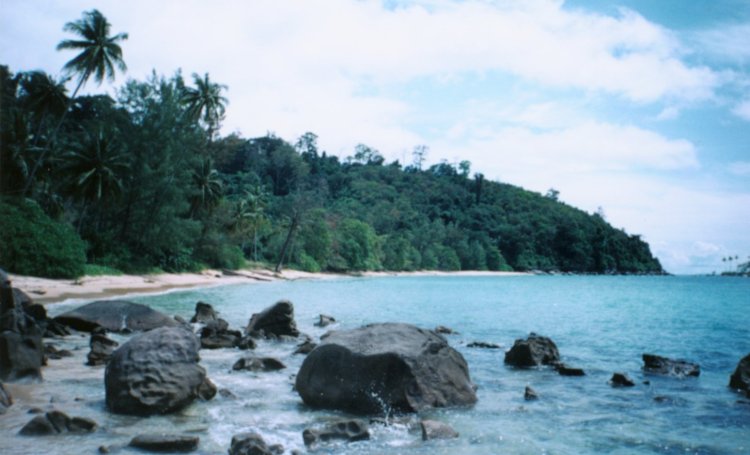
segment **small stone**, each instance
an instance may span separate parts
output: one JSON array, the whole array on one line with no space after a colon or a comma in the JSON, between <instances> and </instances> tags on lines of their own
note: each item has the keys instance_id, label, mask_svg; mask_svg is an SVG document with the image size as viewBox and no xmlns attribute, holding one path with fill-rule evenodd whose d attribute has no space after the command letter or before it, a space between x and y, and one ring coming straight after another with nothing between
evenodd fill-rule
<instances>
[{"instance_id":1,"label":"small stone","mask_svg":"<svg viewBox=\"0 0 750 455\"><path fill-rule=\"evenodd\" d=\"M326 442L332 440L342 440L351 442L369 439L370 437L368 426L365 422L358 420L350 420L346 421L341 421L329 424L320 429L312 429L308 428L303 431L303 440L306 446L311 446L322 442Z\"/></svg>"},{"instance_id":2,"label":"small stone","mask_svg":"<svg viewBox=\"0 0 750 455\"><path fill-rule=\"evenodd\" d=\"M534 389L529 386L526 386L524 394L524 399L527 401L537 400L539 397L537 393Z\"/></svg>"},{"instance_id":3,"label":"small stone","mask_svg":"<svg viewBox=\"0 0 750 455\"><path fill-rule=\"evenodd\" d=\"M334 317L322 314L319 315L319 320L313 325L320 327L325 327L336 322L336 320Z\"/></svg>"},{"instance_id":4,"label":"small stone","mask_svg":"<svg viewBox=\"0 0 750 455\"><path fill-rule=\"evenodd\" d=\"M611 386L631 387L636 385L633 380L629 378L626 374L622 373L614 373L610 380Z\"/></svg>"},{"instance_id":5,"label":"small stone","mask_svg":"<svg viewBox=\"0 0 750 455\"><path fill-rule=\"evenodd\" d=\"M420 424L422 432L422 440L424 441L436 439L450 439L457 438L459 435L453 428L446 424L438 421L430 420L422 420Z\"/></svg>"},{"instance_id":6,"label":"small stone","mask_svg":"<svg viewBox=\"0 0 750 455\"><path fill-rule=\"evenodd\" d=\"M229 451L229 455L275 455L270 449L262 437L256 433L241 433L243 434L234 435L232 439Z\"/></svg>"},{"instance_id":7,"label":"small stone","mask_svg":"<svg viewBox=\"0 0 750 455\"><path fill-rule=\"evenodd\" d=\"M277 359L271 358L245 357L240 359L233 365L232 369L236 371L240 370L259 371L278 371L287 367Z\"/></svg>"},{"instance_id":8,"label":"small stone","mask_svg":"<svg viewBox=\"0 0 750 455\"><path fill-rule=\"evenodd\" d=\"M468 344L467 347L472 348L493 349L501 349L501 346L497 344L479 341L475 341Z\"/></svg>"},{"instance_id":9,"label":"small stone","mask_svg":"<svg viewBox=\"0 0 750 455\"><path fill-rule=\"evenodd\" d=\"M584 376L586 372L580 368L570 367L565 364L561 363L556 366L556 368L559 374L563 376Z\"/></svg>"},{"instance_id":10,"label":"small stone","mask_svg":"<svg viewBox=\"0 0 750 455\"><path fill-rule=\"evenodd\" d=\"M190 452L197 449L199 442L199 437L195 436L168 434L145 434L134 437L130 442L130 446L144 450L154 452Z\"/></svg>"},{"instance_id":11,"label":"small stone","mask_svg":"<svg viewBox=\"0 0 750 455\"><path fill-rule=\"evenodd\" d=\"M440 325L435 328L435 332L441 334L456 334L456 332L450 328Z\"/></svg>"},{"instance_id":12,"label":"small stone","mask_svg":"<svg viewBox=\"0 0 750 455\"><path fill-rule=\"evenodd\" d=\"M308 340L298 345L293 354L301 354L305 355L310 353L316 346L317 348L317 344L311 341Z\"/></svg>"}]
</instances>

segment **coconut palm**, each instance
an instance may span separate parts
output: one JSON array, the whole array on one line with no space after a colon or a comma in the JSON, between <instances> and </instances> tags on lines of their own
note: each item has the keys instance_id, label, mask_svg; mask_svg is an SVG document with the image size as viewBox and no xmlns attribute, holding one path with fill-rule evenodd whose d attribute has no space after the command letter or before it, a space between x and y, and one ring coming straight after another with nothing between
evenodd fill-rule
<instances>
[{"instance_id":1,"label":"coconut palm","mask_svg":"<svg viewBox=\"0 0 750 455\"><path fill-rule=\"evenodd\" d=\"M186 87L183 94L182 99L183 104L186 105L188 116L195 121L201 121L207 126L209 141L213 139L214 134L218 129L220 123L224 116L226 104L228 104L228 99L221 95L221 91L227 89L227 85L211 82L207 72L202 79L198 74L193 73L193 78L196 88Z\"/></svg>"},{"instance_id":2,"label":"coconut palm","mask_svg":"<svg viewBox=\"0 0 750 455\"><path fill-rule=\"evenodd\" d=\"M201 209L212 208L221 197L223 193L223 184L217 170L213 168L213 163L211 159L207 158L202 161L199 166L192 174L194 190L191 207L191 211L193 216Z\"/></svg>"},{"instance_id":3,"label":"coconut palm","mask_svg":"<svg viewBox=\"0 0 750 455\"><path fill-rule=\"evenodd\" d=\"M65 80L57 82L49 75L41 71L33 71L23 74L20 83L23 102L27 110L31 112L35 119L38 126L37 134L35 135L34 142L36 143L41 135L41 129L44 124L46 118L50 115L57 117L61 117L64 113L68 104L69 100L66 93Z\"/></svg>"}]
</instances>

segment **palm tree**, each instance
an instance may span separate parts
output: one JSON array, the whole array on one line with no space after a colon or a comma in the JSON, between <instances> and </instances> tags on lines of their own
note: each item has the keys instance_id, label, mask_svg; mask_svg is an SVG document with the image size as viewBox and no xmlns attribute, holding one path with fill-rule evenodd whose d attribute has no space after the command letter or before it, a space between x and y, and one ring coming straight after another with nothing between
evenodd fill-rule
<instances>
[{"instance_id":1,"label":"palm tree","mask_svg":"<svg viewBox=\"0 0 750 455\"><path fill-rule=\"evenodd\" d=\"M232 216L232 230L239 234L243 238L241 248L244 251L245 244L244 239L246 230L251 228L253 232L253 258L256 263L258 260L258 231L265 221L265 209L268 193L259 185L252 191L245 191L245 197L237 201L233 207Z\"/></svg>"},{"instance_id":2,"label":"palm tree","mask_svg":"<svg viewBox=\"0 0 750 455\"><path fill-rule=\"evenodd\" d=\"M38 126L34 139L34 144L38 143L41 135L41 130L48 115L59 117L63 115L68 104L69 100L66 94L65 80L57 82L49 75L41 71L33 71L24 74L20 82L22 90L25 107L32 113Z\"/></svg>"},{"instance_id":3,"label":"palm tree","mask_svg":"<svg viewBox=\"0 0 750 455\"><path fill-rule=\"evenodd\" d=\"M207 158L202 161L197 169L192 173L194 187L195 191L192 198L191 214L194 216L199 209L212 208L221 197L223 192L223 186L222 181L217 170L213 168L213 163L211 159Z\"/></svg>"},{"instance_id":4,"label":"palm tree","mask_svg":"<svg viewBox=\"0 0 750 455\"><path fill-rule=\"evenodd\" d=\"M63 71L72 75L78 74L78 83L52 135L53 140L63 123L66 115L70 108L78 92L92 75L99 85L105 79L114 80L116 68L124 72L127 68L122 58L122 50L118 42L128 39L128 33L121 33L109 37L111 25L98 10L94 9L83 13L83 17L76 21L66 23L63 30L77 35L82 39L70 39L61 41L57 46L57 50L81 50L79 54L64 65ZM32 169L24 191L26 194L30 188L37 170L49 149L47 146L42 153Z\"/></svg>"},{"instance_id":5,"label":"palm tree","mask_svg":"<svg viewBox=\"0 0 750 455\"><path fill-rule=\"evenodd\" d=\"M221 95L221 91L227 89L227 85L211 82L207 72L202 79L198 74L193 73L193 78L196 88L186 87L181 100L187 107L188 116L195 121L201 121L207 126L209 141L213 139L214 134L218 128L220 123L224 116L226 104L228 104L228 99Z\"/></svg>"}]
</instances>

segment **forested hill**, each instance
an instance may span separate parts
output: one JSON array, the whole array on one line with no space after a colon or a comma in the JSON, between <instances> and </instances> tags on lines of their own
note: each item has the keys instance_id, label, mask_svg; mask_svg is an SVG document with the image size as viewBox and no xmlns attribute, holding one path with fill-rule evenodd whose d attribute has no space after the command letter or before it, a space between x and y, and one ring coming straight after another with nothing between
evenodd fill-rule
<instances>
[{"instance_id":1,"label":"forested hill","mask_svg":"<svg viewBox=\"0 0 750 455\"><path fill-rule=\"evenodd\" d=\"M2 89L0 166L0 266L18 273L53 276L75 276L83 273L83 261L126 271L161 270L176 271L206 267L237 268L248 260L316 271L407 270L534 270L605 273L660 273L662 269L643 240L612 227L602 218L558 202L554 190L545 196L471 174L471 163L423 165L426 148L416 146L413 164L386 163L378 151L361 144L344 160L318 149L315 134L307 133L292 144L272 135L253 139L217 135L221 115L207 116L194 97L205 87L218 91L222 87L194 74L194 89L180 75L127 82L114 99L104 95L67 98L64 87L45 73L31 72L15 74L0 66Z\"/></svg>"}]
</instances>

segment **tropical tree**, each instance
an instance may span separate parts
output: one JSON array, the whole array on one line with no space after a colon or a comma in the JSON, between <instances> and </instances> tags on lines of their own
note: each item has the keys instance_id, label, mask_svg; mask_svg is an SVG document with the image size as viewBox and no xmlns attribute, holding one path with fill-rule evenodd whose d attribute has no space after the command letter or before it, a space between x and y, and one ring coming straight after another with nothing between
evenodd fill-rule
<instances>
[{"instance_id":1,"label":"tropical tree","mask_svg":"<svg viewBox=\"0 0 750 455\"><path fill-rule=\"evenodd\" d=\"M199 210L212 208L219 200L223 193L223 184L218 172L213 166L213 161L209 158L203 159L197 169L193 171L192 178L194 191L191 200L191 212L194 217Z\"/></svg>"},{"instance_id":2,"label":"tropical tree","mask_svg":"<svg viewBox=\"0 0 750 455\"><path fill-rule=\"evenodd\" d=\"M198 74L193 73L193 78L196 88L185 87L182 101L187 108L188 115L195 121L201 121L206 125L210 142L213 138L215 133L218 129L221 121L224 117L225 110L228 99L221 95L222 90L227 90L227 85L211 82L207 72L202 79Z\"/></svg>"},{"instance_id":3,"label":"tropical tree","mask_svg":"<svg viewBox=\"0 0 750 455\"><path fill-rule=\"evenodd\" d=\"M41 71L32 71L22 75L20 82L22 103L27 110L32 114L37 125L37 129L34 139L34 143L37 144L42 135L41 130L48 116L61 117L64 113L67 107L69 100L66 94L65 80L61 81L54 80L51 76Z\"/></svg>"},{"instance_id":4,"label":"tropical tree","mask_svg":"<svg viewBox=\"0 0 750 455\"><path fill-rule=\"evenodd\" d=\"M243 198L239 199L234 205L232 213L232 230L239 234L243 238L241 247L244 251L245 243L244 238L248 230L252 230L253 238L253 257L254 261L258 262L258 232L261 227L266 221L265 210L268 200L268 194L259 184L251 191L246 191Z\"/></svg>"}]
</instances>

